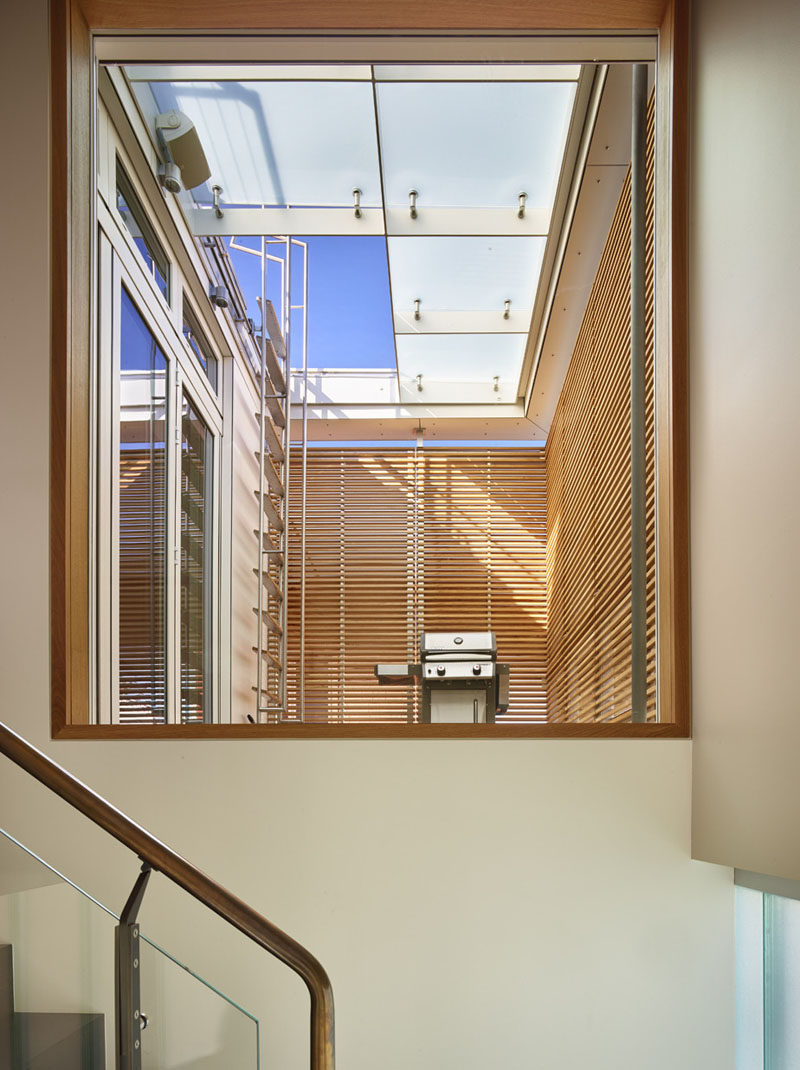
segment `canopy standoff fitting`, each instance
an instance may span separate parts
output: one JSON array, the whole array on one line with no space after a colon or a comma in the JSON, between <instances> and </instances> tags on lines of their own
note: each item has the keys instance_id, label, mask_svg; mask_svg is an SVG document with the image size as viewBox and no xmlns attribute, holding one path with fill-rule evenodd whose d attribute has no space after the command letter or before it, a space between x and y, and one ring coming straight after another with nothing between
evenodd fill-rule
<instances>
[{"instance_id":1,"label":"canopy standoff fitting","mask_svg":"<svg viewBox=\"0 0 800 1070\"><path fill-rule=\"evenodd\" d=\"M422 392L423 388L422 381L423 377L421 373L416 376L417 391Z\"/></svg>"},{"instance_id":2,"label":"canopy standoff fitting","mask_svg":"<svg viewBox=\"0 0 800 1070\"><path fill-rule=\"evenodd\" d=\"M494 392L499 392L499 375L494 375L493 378L493 388Z\"/></svg>"},{"instance_id":3,"label":"canopy standoff fitting","mask_svg":"<svg viewBox=\"0 0 800 1070\"><path fill-rule=\"evenodd\" d=\"M360 219L362 217L361 202L362 191L358 188L354 188L352 192L353 194L353 208L355 217Z\"/></svg>"},{"instance_id":4,"label":"canopy standoff fitting","mask_svg":"<svg viewBox=\"0 0 800 1070\"><path fill-rule=\"evenodd\" d=\"M504 307L503 318L507 321L510 317L511 300L507 299L504 303Z\"/></svg>"},{"instance_id":5,"label":"canopy standoff fitting","mask_svg":"<svg viewBox=\"0 0 800 1070\"><path fill-rule=\"evenodd\" d=\"M418 191L414 189L409 192L409 210L411 219L417 219L418 213L416 205L416 201L418 196Z\"/></svg>"},{"instance_id":6,"label":"canopy standoff fitting","mask_svg":"<svg viewBox=\"0 0 800 1070\"><path fill-rule=\"evenodd\" d=\"M223 191L222 187L215 183L212 187L213 199L213 205L216 217L217 219L222 219L224 215L222 208L220 206L220 196Z\"/></svg>"},{"instance_id":7,"label":"canopy standoff fitting","mask_svg":"<svg viewBox=\"0 0 800 1070\"><path fill-rule=\"evenodd\" d=\"M414 302L414 317L415 321L419 321L421 318L421 313L420 309L421 301L418 297Z\"/></svg>"},{"instance_id":8,"label":"canopy standoff fitting","mask_svg":"<svg viewBox=\"0 0 800 1070\"><path fill-rule=\"evenodd\" d=\"M524 191L519 194L519 205L517 213L519 219L525 218L527 195Z\"/></svg>"}]
</instances>

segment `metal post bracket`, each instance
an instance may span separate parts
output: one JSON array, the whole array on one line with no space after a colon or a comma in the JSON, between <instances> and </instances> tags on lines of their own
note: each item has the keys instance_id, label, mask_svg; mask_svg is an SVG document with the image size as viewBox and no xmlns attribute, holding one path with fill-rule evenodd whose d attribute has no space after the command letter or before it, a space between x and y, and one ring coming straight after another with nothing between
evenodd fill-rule
<instances>
[{"instance_id":1,"label":"metal post bracket","mask_svg":"<svg viewBox=\"0 0 800 1070\"><path fill-rule=\"evenodd\" d=\"M152 870L150 863L144 862L141 870L120 915L120 924L115 928L116 1062L117 1070L141 1070L141 1032L146 1024L146 1018L142 1014L140 1004L140 930L137 918Z\"/></svg>"}]
</instances>

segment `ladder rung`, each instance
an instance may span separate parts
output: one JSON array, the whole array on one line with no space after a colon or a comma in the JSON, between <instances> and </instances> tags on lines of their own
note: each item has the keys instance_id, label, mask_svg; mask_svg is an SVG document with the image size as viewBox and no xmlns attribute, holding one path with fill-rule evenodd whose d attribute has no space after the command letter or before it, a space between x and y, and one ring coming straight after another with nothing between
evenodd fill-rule
<instances>
[{"instance_id":1,"label":"ladder rung","mask_svg":"<svg viewBox=\"0 0 800 1070\"><path fill-rule=\"evenodd\" d=\"M268 455L265 455L265 462L264 471L266 480L273 492L280 497L284 497L284 487L278 474ZM260 463L260 453L256 449L254 455Z\"/></svg>"},{"instance_id":2,"label":"ladder rung","mask_svg":"<svg viewBox=\"0 0 800 1070\"><path fill-rule=\"evenodd\" d=\"M262 608L262 623L274 634L282 637L283 630L279 623L277 622L269 611ZM258 607L253 607L254 614L258 615Z\"/></svg>"},{"instance_id":3,"label":"ladder rung","mask_svg":"<svg viewBox=\"0 0 800 1070\"><path fill-rule=\"evenodd\" d=\"M269 533L266 529L262 534L263 538L262 550L271 552L269 556L276 559L284 557L283 556L284 551L273 542L269 535ZM257 540L259 534L258 529L252 529Z\"/></svg>"},{"instance_id":4,"label":"ladder rung","mask_svg":"<svg viewBox=\"0 0 800 1070\"><path fill-rule=\"evenodd\" d=\"M266 321L269 337L273 344L277 355L283 360L286 356L286 346L282 331L272 302L269 300L266 301Z\"/></svg>"},{"instance_id":5,"label":"ladder rung","mask_svg":"<svg viewBox=\"0 0 800 1070\"><path fill-rule=\"evenodd\" d=\"M271 702L275 706L282 708L279 698L263 687L261 689L261 696L265 695ZM251 691L257 694L259 689L255 686L251 686Z\"/></svg>"},{"instance_id":6,"label":"ladder rung","mask_svg":"<svg viewBox=\"0 0 800 1070\"><path fill-rule=\"evenodd\" d=\"M274 347L268 337L265 344L264 357L268 379L275 394L285 396L287 392L285 377L277 358ZM257 334L256 339L260 352L261 340L261 335Z\"/></svg>"},{"instance_id":7,"label":"ladder rung","mask_svg":"<svg viewBox=\"0 0 800 1070\"><path fill-rule=\"evenodd\" d=\"M282 462L284 458L284 450L277 430L268 415L265 413L264 428L264 432L265 442L271 454L277 458L278 462ZM260 411L255 411L255 417L259 422L261 418Z\"/></svg>"},{"instance_id":8,"label":"ladder rung","mask_svg":"<svg viewBox=\"0 0 800 1070\"><path fill-rule=\"evenodd\" d=\"M274 504L267 494L263 494L263 510L265 515L269 521L270 525L279 532L282 532L284 528L284 523ZM259 492L254 490L254 494L257 500L259 499Z\"/></svg>"},{"instance_id":9,"label":"ladder rung","mask_svg":"<svg viewBox=\"0 0 800 1070\"><path fill-rule=\"evenodd\" d=\"M283 597L283 594L281 590L269 574L264 570L261 571L263 585L274 599L282 601ZM253 572L257 577L259 573L258 568L254 568Z\"/></svg>"},{"instance_id":10,"label":"ladder rung","mask_svg":"<svg viewBox=\"0 0 800 1070\"><path fill-rule=\"evenodd\" d=\"M274 388L274 392L279 395L285 395L287 394L285 377L278 360L278 356L272 342L268 336L264 348L264 360L266 367L267 374ZM262 337L260 333L256 333L255 337L258 347L260 353L262 341Z\"/></svg>"},{"instance_id":11,"label":"ladder rung","mask_svg":"<svg viewBox=\"0 0 800 1070\"><path fill-rule=\"evenodd\" d=\"M273 667L279 671L282 671L282 663L271 653L267 650L262 649L260 653L263 659L269 662ZM254 653L259 653L259 648L253 645L252 649Z\"/></svg>"},{"instance_id":12,"label":"ladder rung","mask_svg":"<svg viewBox=\"0 0 800 1070\"><path fill-rule=\"evenodd\" d=\"M281 429L285 427L286 423L286 415L282 407L278 398L267 396L265 400L275 425Z\"/></svg>"}]
</instances>

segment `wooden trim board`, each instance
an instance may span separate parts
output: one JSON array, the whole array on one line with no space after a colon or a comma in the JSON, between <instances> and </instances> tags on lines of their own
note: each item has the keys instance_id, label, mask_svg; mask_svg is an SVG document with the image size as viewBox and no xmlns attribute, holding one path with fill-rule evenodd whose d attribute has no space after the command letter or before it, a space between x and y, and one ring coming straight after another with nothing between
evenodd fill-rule
<instances>
[{"instance_id":1,"label":"wooden trim board","mask_svg":"<svg viewBox=\"0 0 800 1070\"><path fill-rule=\"evenodd\" d=\"M311 738L310 728L286 726L214 726L120 729L89 726L90 640L89 519L89 313L91 206L86 192L90 180L91 88L90 34L95 31L146 30L370 31L431 30L493 33L499 31L660 30L659 68L662 123L657 131L658 173L670 176L658 189L657 224L669 238L657 251L658 411L659 454L657 476L659 488L659 704L666 720L671 712L675 725L518 725L487 728L493 738L686 736L689 732L689 659L686 228L687 220L688 0L536 0L524 5L498 0L490 6L475 0L447 0L434 6L414 0L409 8L384 0L299 0L239 0L223 6L203 0L189 6L178 0L52 0L50 7L51 75L52 344L51 367L51 650L52 732L58 738L223 738L290 738L291 731ZM381 726L315 727L314 738L391 738L432 737L432 727L440 738L482 738L488 731L474 726Z\"/></svg>"}]
</instances>

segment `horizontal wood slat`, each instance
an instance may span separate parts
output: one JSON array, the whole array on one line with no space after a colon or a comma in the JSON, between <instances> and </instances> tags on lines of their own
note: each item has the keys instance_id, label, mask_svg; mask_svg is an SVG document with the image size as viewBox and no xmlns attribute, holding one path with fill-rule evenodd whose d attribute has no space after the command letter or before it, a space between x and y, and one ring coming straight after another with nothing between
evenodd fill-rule
<instances>
[{"instance_id":1,"label":"horizontal wood slat","mask_svg":"<svg viewBox=\"0 0 800 1070\"><path fill-rule=\"evenodd\" d=\"M307 721L368 722L404 722L418 719L418 696L413 689L379 687L372 671L375 661L416 661L418 637L421 630L479 629L496 631L501 660L511 664L511 708L507 720L545 720L546 627L545 556L546 517L544 455L543 449L382 450L371 453L356 449L309 449L306 531L305 717ZM300 462L291 465L287 675L290 716L298 711L300 620Z\"/></svg>"},{"instance_id":2,"label":"horizontal wood slat","mask_svg":"<svg viewBox=\"0 0 800 1070\"><path fill-rule=\"evenodd\" d=\"M503 723L618 723L630 719L630 189L626 181L608 238L545 449L309 449L307 471L305 668L304 710L306 723L403 723L419 719L418 696L414 689L379 687L372 673L374 662L415 660L421 630L494 630L500 659L510 664L510 705ZM647 711L650 721L656 717L653 315L653 119L651 101L648 126L646 360ZM287 688L289 717L299 717L301 465L290 465Z\"/></svg>"}]
</instances>

